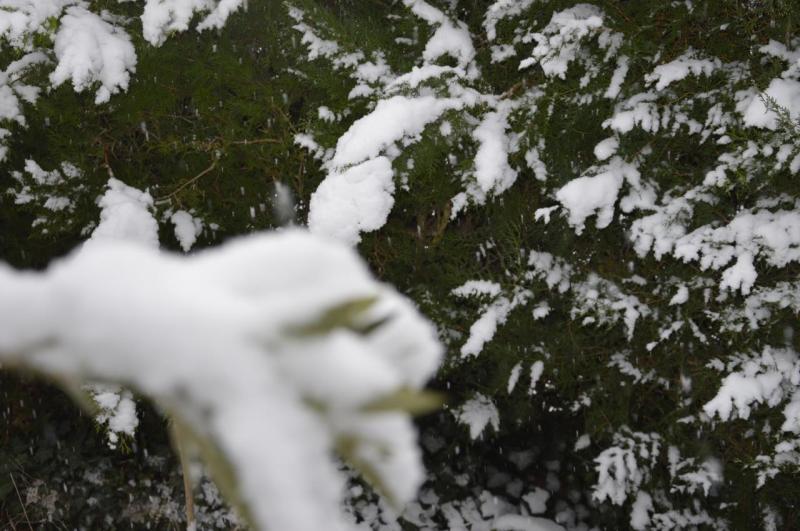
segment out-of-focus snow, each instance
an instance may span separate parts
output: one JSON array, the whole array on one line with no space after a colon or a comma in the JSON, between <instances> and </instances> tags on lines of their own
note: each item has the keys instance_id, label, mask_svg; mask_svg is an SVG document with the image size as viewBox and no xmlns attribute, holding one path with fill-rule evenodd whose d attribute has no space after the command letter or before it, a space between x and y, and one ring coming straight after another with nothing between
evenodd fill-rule
<instances>
[{"instance_id":1,"label":"out-of-focus snow","mask_svg":"<svg viewBox=\"0 0 800 531\"><path fill-rule=\"evenodd\" d=\"M241 494L257 523L267 528L294 531L347 528L339 507L344 481L329 453L342 436L353 442L356 455L373 465L388 492L402 504L410 498L423 478L413 427L407 416L396 412L361 413L360 408L401 388L419 389L437 367L442 353L433 327L419 315L411 303L384 285L375 282L355 252L301 232L289 231L279 234L252 236L188 257L169 255L143 244L99 239L40 274L17 272L0 265L0 359L66 378L126 383L163 404L198 432L214 439L235 470ZM316 330L314 326L331 308L372 297L376 301L354 318L356 324L382 323L367 334L344 327ZM112 192L124 195L129 192L112 183Z\"/></svg>"}]
</instances>

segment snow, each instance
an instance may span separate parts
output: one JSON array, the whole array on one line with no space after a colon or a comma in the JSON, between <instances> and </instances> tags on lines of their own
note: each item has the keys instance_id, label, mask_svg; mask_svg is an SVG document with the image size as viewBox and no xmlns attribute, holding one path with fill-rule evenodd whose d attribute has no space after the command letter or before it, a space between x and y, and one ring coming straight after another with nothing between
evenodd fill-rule
<instances>
[{"instance_id":1,"label":"snow","mask_svg":"<svg viewBox=\"0 0 800 531\"><path fill-rule=\"evenodd\" d=\"M702 407L704 411L709 417L719 416L724 422L734 418L748 419L754 405L765 403L773 408L786 398L793 388L800 383L800 364L797 353L790 349L781 349L766 347L760 354L756 353L742 358L736 371L729 374L724 378L716 396Z\"/></svg>"},{"instance_id":2,"label":"snow","mask_svg":"<svg viewBox=\"0 0 800 531\"><path fill-rule=\"evenodd\" d=\"M670 306L675 305L681 305L688 301L689 295L689 290L685 285L681 285L671 299L670 298L669 304Z\"/></svg>"},{"instance_id":3,"label":"snow","mask_svg":"<svg viewBox=\"0 0 800 531\"><path fill-rule=\"evenodd\" d=\"M650 73L645 76L645 82L649 84L655 84L656 91L661 91L673 83L684 79L690 75L698 76L701 75L709 76L717 69L721 67L721 63L717 58L709 59L699 58L697 52L691 49L671 62L669 62L658 66Z\"/></svg>"},{"instance_id":4,"label":"snow","mask_svg":"<svg viewBox=\"0 0 800 531\"><path fill-rule=\"evenodd\" d=\"M411 9L412 13L432 25L444 23L447 19L443 12L430 4L423 0L403 0L403 4Z\"/></svg>"},{"instance_id":5,"label":"snow","mask_svg":"<svg viewBox=\"0 0 800 531\"><path fill-rule=\"evenodd\" d=\"M50 82L56 87L67 81L71 81L76 91L80 92L96 83L100 84L95 96L95 104L108 102L111 95L128 89L131 73L136 71L136 54L129 35L123 30L111 24L96 14L81 7L70 7L60 21L60 25L54 39L54 50L57 61L56 69L50 74Z\"/></svg>"},{"instance_id":6,"label":"snow","mask_svg":"<svg viewBox=\"0 0 800 531\"><path fill-rule=\"evenodd\" d=\"M446 110L460 107L463 103L453 99L442 99L431 96L412 98L404 96L396 96L379 101L374 110L366 116L359 119L339 138L332 162L333 167L340 168L374 158L395 143L406 137L413 137L421 133L428 124L434 121Z\"/></svg>"},{"instance_id":7,"label":"snow","mask_svg":"<svg viewBox=\"0 0 800 531\"><path fill-rule=\"evenodd\" d=\"M620 94L622 84L626 78L629 68L629 58L626 56L620 56L617 60L617 66L612 75L610 83L604 95L605 98L614 99Z\"/></svg>"},{"instance_id":8,"label":"snow","mask_svg":"<svg viewBox=\"0 0 800 531\"><path fill-rule=\"evenodd\" d=\"M74 0L0 0L0 36L15 48L24 49L29 46L28 38L32 35L43 31L43 27L48 19L58 18L65 7L74 3Z\"/></svg>"},{"instance_id":9,"label":"snow","mask_svg":"<svg viewBox=\"0 0 800 531\"><path fill-rule=\"evenodd\" d=\"M627 182L634 186L638 186L640 174L634 165L625 162L619 157L613 157L606 165L595 169L587 175L573 179L556 192L556 198L569 212L568 221L570 225L574 227L577 234L582 233L587 217L597 213L596 227L600 229L607 227L613 221L614 211L614 206L623 183ZM603 146L600 154L604 156L607 146Z\"/></svg>"},{"instance_id":10,"label":"snow","mask_svg":"<svg viewBox=\"0 0 800 531\"><path fill-rule=\"evenodd\" d=\"M598 143L594 148L594 156L600 161L604 161L606 160L616 153L619 147L619 140L616 136L610 137Z\"/></svg>"},{"instance_id":11,"label":"snow","mask_svg":"<svg viewBox=\"0 0 800 531\"><path fill-rule=\"evenodd\" d=\"M533 49L531 57L520 62L519 69L524 69L538 62L547 77L558 77L565 79L569 64L577 58L580 48L581 42L587 38L598 33L603 26L603 12L595 6L588 4L579 4L573 7L554 13L549 23L542 31L530 34L530 39L536 41L537 45Z\"/></svg>"},{"instance_id":12,"label":"snow","mask_svg":"<svg viewBox=\"0 0 800 531\"><path fill-rule=\"evenodd\" d=\"M170 220L174 225L174 233L180 245L184 252L188 252L192 247L196 241L197 237L202 233L203 228L203 224L201 219L193 217L188 211L180 210L172 214Z\"/></svg>"},{"instance_id":13,"label":"snow","mask_svg":"<svg viewBox=\"0 0 800 531\"><path fill-rule=\"evenodd\" d=\"M465 297L483 295L488 295L494 298L500 295L502 289L499 283L489 281L477 280L471 280L452 290L451 294L461 297Z\"/></svg>"},{"instance_id":14,"label":"snow","mask_svg":"<svg viewBox=\"0 0 800 531\"><path fill-rule=\"evenodd\" d=\"M574 445L574 451L580 451L590 446L591 442L590 436L587 434L582 434L576 441Z\"/></svg>"},{"instance_id":15,"label":"snow","mask_svg":"<svg viewBox=\"0 0 800 531\"><path fill-rule=\"evenodd\" d=\"M651 522L650 513L653 513L653 507L652 498L646 491L639 491L633 504L631 510L630 524L632 529L638 531L642 531L648 529Z\"/></svg>"},{"instance_id":16,"label":"snow","mask_svg":"<svg viewBox=\"0 0 800 531\"><path fill-rule=\"evenodd\" d=\"M753 286L758 275L753 264L753 256L746 252L739 255L735 264L723 271L719 289L729 289L732 291L740 290L743 294L748 294Z\"/></svg>"},{"instance_id":17,"label":"snow","mask_svg":"<svg viewBox=\"0 0 800 531\"><path fill-rule=\"evenodd\" d=\"M544 371L544 363L540 360L538 360L532 364L530 370L530 381L529 394L535 394L536 392L535 388Z\"/></svg>"},{"instance_id":18,"label":"snow","mask_svg":"<svg viewBox=\"0 0 800 531\"><path fill-rule=\"evenodd\" d=\"M119 435L123 434L129 437L133 437L140 421L136 414L136 406L131 392L115 385L96 384L85 384L84 389L99 409L94 419L99 423L106 426L109 447L115 449L119 442Z\"/></svg>"},{"instance_id":19,"label":"snow","mask_svg":"<svg viewBox=\"0 0 800 531\"><path fill-rule=\"evenodd\" d=\"M502 295L500 284L484 281L469 281L463 285L454 289L451 293L460 298L485 296L490 295L491 302L483 305L481 309L481 315L470 327L469 337L460 350L462 358L472 357L478 355L487 343L492 340L499 326L505 323L510 312L517 307L526 304L531 294L526 290L518 290L510 297Z\"/></svg>"},{"instance_id":20,"label":"snow","mask_svg":"<svg viewBox=\"0 0 800 531\"><path fill-rule=\"evenodd\" d=\"M242 498L259 527L289 531L349 529L340 507L344 480L330 454L336 439L349 436L359 457L373 465L389 493L402 505L414 493L423 476L412 423L402 412L361 412L362 406L402 388L417 389L431 376L442 355L434 328L419 315L412 304L373 279L354 251L294 230L277 234L255 235L186 257L165 254L146 244L99 239L41 273L18 272L0 264L0 360L64 378L127 384L166 407L167 412L219 446L233 468ZM366 335L341 327L330 330L309 328L327 309L371 296L376 301L353 316L355 323L385 322ZM325 399L323 410L308 405L312 397ZM114 193L130 192L111 182Z\"/></svg>"},{"instance_id":21,"label":"snow","mask_svg":"<svg viewBox=\"0 0 800 531\"><path fill-rule=\"evenodd\" d=\"M473 440L478 438L489 425L497 432L499 429L499 414L496 407L490 398L478 393L474 397L463 404L457 409L452 412L458 421L468 426L470 435Z\"/></svg>"},{"instance_id":22,"label":"snow","mask_svg":"<svg viewBox=\"0 0 800 531\"><path fill-rule=\"evenodd\" d=\"M394 202L393 196L395 189L391 162L387 157L381 156L353 166L342 172L336 172L329 174L312 195L309 206L308 227L313 233L327 236L355 246L361 239L360 233L377 230L385 224Z\"/></svg>"},{"instance_id":23,"label":"snow","mask_svg":"<svg viewBox=\"0 0 800 531\"><path fill-rule=\"evenodd\" d=\"M517 179L517 172L511 168L508 162L509 141L505 131L509 128L506 112L491 112L484 115L482 122L473 132L473 137L479 145L475 158L475 178L482 191L486 193L492 192L497 196L512 186Z\"/></svg>"},{"instance_id":24,"label":"snow","mask_svg":"<svg viewBox=\"0 0 800 531\"><path fill-rule=\"evenodd\" d=\"M98 202L101 209L100 222L93 232L91 238L83 245L86 247L110 240L121 240L134 241L153 248L158 248L159 244L158 233L158 225L151 212L153 208L153 200L150 194L129 186L114 178L110 178L107 185L108 189Z\"/></svg>"},{"instance_id":25,"label":"snow","mask_svg":"<svg viewBox=\"0 0 800 531\"><path fill-rule=\"evenodd\" d=\"M504 324L511 309L511 305L509 300L505 298L501 298L498 302L490 306L481 314L480 318L471 325L469 332L469 337L460 350L462 357L475 356L480 353L487 342L491 341L495 334L499 325Z\"/></svg>"},{"instance_id":26,"label":"snow","mask_svg":"<svg viewBox=\"0 0 800 531\"><path fill-rule=\"evenodd\" d=\"M488 41L494 41L497 37L497 33L496 29L499 22L519 15L533 4L534 0L497 0L489 6L485 14L483 24Z\"/></svg>"},{"instance_id":27,"label":"snow","mask_svg":"<svg viewBox=\"0 0 800 531\"><path fill-rule=\"evenodd\" d=\"M743 118L745 126L764 128L772 130L776 130L778 126L778 115L772 110L768 110L763 98L771 98L780 107L786 109L792 119L797 120L800 115L800 81L792 79L783 79L779 78L772 80L766 91L752 98L743 111Z\"/></svg>"},{"instance_id":28,"label":"snow","mask_svg":"<svg viewBox=\"0 0 800 531\"><path fill-rule=\"evenodd\" d=\"M246 0L147 0L141 18L144 38L152 45L159 46L164 43L169 34L189 30L189 24L196 14L202 14L202 19L197 26L198 31L209 29L219 29L224 25L230 15L246 5Z\"/></svg>"},{"instance_id":29,"label":"snow","mask_svg":"<svg viewBox=\"0 0 800 531\"><path fill-rule=\"evenodd\" d=\"M445 55L449 55L457 60L460 67L464 68L472 61L476 53L468 29L465 24L461 23L455 25L447 20L439 25L433 36L428 41L423 52L423 59L427 62L432 62Z\"/></svg>"},{"instance_id":30,"label":"snow","mask_svg":"<svg viewBox=\"0 0 800 531\"><path fill-rule=\"evenodd\" d=\"M521 363L517 363L512 369L510 373L508 382L507 387L507 393L510 394L513 392L519 380L521 373L522 366Z\"/></svg>"},{"instance_id":31,"label":"snow","mask_svg":"<svg viewBox=\"0 0 800 531\"><path fill-rule=\"evenodd\" d=\"M541 514L547 511L547 502L550 497L550 492L536 486L533 491L526 494L521 498L526 502L529 510L533 514Z\"/></svg>"},{"instance_id":32,"label":"snow","mask_svg":"<svg viewBox=\"0 0 800 531\"><path fill-rule=\"evenodd\" d=\"M547 519L537 517L517 515L504 515L494 520L492 529L499 531L564 531L565 528Z\"/></svg>"},{"instance_id":33,"label":"snow","mask_svg":"<svg viewBox=\"0 0 800 531\"><path fill-rule=\"evenodd\" d=\"M632 432L624 426L620 431L614 434L613 440L615 445L603 451L595 460L598 477L594 489L593 498L601 502L607 500L616 505L622 505L629 495L639 492L641 486L649 475L649 469L655 465L659 455L661 443L659 435L636 432Z\"/></svg>"}]
</instances>

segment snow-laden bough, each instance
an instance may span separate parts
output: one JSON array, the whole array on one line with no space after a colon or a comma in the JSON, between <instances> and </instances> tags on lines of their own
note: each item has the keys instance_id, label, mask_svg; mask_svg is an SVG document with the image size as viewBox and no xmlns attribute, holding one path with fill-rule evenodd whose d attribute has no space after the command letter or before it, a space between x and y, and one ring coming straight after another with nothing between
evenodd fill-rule
<instances>
[{"instance_id":1,"label":"snow-laden bough","mask_svg":"<svg viewBox=\"0 0 800 531\"><path fill-rule=\"evenodd\" d=\"M290 531L349 529L340 507L345 481L330 453L335 449L368 476L389 499L401 505L413 497L424 476L408 410L419 404L419 390L440 363L441 350L434 329L404 297L374 280L355 251L296 230L250 237L189 257L164 253L136 242L97 240L42 273L16 271L0 263L0 359L5 367L19 366L45 374L73 390L86 381L125 385L155 400L195 440L217 480L257 528Z\"/></svg>"}]
</instances>

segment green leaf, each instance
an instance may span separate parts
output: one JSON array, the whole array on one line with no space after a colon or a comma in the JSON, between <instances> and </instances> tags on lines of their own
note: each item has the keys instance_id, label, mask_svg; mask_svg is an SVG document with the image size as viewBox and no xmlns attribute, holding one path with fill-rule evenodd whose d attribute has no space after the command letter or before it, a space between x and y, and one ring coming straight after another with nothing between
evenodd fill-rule
<instances>
[{"instance_id":1,"label":"green leaf","mask_svg":"<svg viewBox=\"0 0 800 531\"><path fill-rule=\"evenodd\" d=\"M377 301L376 295L347 301L327 310L316 320L306 324L289 327L287 333L296 337L313 337L327 334L338 328L348 329L360 334L367 334L388 320L388 317L368 323L363 323L363 316Z\"/></svg>"},{"instance_id":2,"label":"green leaf","mask_svg":"<svg viewBox=\"0 0 800 531\"><path fill-rule=\"evenodd\" d=\"M415 390L407 388L401 388L396 391L375 400L362 407L362 411L369 413L385 412L390 411L400 411L408 413L412 415L423 415L439 409L445 403L445 395L442 393L424 390Z\"/></svg>"}]
</instances>

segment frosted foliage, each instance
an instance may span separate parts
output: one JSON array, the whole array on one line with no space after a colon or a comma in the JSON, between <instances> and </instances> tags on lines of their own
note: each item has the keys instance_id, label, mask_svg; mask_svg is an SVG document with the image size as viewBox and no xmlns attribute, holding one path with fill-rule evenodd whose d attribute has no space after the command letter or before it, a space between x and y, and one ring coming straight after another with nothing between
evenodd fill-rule
<instances>
[{"instance_id":1,"label":"frosted foliage","mask_svg":"<svg viewBox=\"0 0 800 531\"><path fill-rule=\"evenodd\" d=\"M483 24L487 38L491 41L495 40L497 36L497 24L502 21L520 14L534 3L534 0L497 0L488 8L485 15Z\"/></svg>"},{"instance_id":2,"label":"frosted foliage","mask_svg":"<svg viewBox=\"0 0 800 531\"><path fill-rule=\"evenodd\" d=\"M556 194L556 199L566 208L569 213L568 221L575 229L578 234L582 233L587 218L592 215L597 214L596 225L598 229L605 228L613 221L614 209L621 188L624 182L628 182L634 186L638 186L640 175L636 167L625 162L620 157L613 157L606 166L590 169L590 174L574 179L561 188ZM600 151L602 155L606 154L606 146L602 146Z\"/></svg>"},{"instance_id":3,"label":"frosted foliage","mask_svg":"<svg viewBox=\"0 0 800 531\"><path fill-rule=\"evenodd\" d=\"M526 68L534 64L539 64L547 76L555 76L565 78L569 64L575 60L580 50L581 41L597 34L603 28L603 12L594 5L586 4L579 4L571 8L555 13L547 26L540 32L531 33L526 39L537 43L530 58L524 60L520 63L519 68Z\"/></svg>"},{"instance_id":4,"label":"frosted foliage","mask_svg":"<svg viewBox=\"0 0 800 531\"><path fill-rule=\"evenodd\" d=\"M65 190L76 192L82 188L79 178L82 177L82 173L77 167L65 161L58 167L52 170L44 170L35 160L29 159L25 161L24 172L12 171L11 176L19 183L19 188L11 188L6 192L14 199L14 203L19 205L26 204L36 205L51 213L59 213L70 214L75 211L76 206L72 198L67 196ZM45 231L48 219L41 217L33 221L32 226L42 226Z\"/></svg>"},{"instance_id":5,"label":"frosted foliage","mask_svg":"<svg viewBox=\"0 0 800 531\"><path fill-rule=\"evenodd\" d=\"M144 39L156 46L162 44L170 33L187 31L195 14L201 14L202 18L197 27L201 31L207 29L217 29L223 26L231 14L246 5L246 0L146 0L145 8L141 17Z\"/></svg>"},{"instance_id":6,"label":"frosted foliage","mask_svg":"<svg viewBox=\"0 0 800 531\"><path fill-rule=\"evenodd\" d=\"M456 353L453 366L480 367L492 356L505 356L491 397L486 389L451 410L476 438L500 417L496 404L524 395L543 403L565 372L558 340L520 346L506 323L537 330L566 323L576 335L598 335L586 356L635 394L654 391L683 411L678 423L713 438L722 421L747 417L753 424L757 407L771 420L744 434L763 454L752 467L761 482L800 466L796 433L800 433L800 401L791 349L763 345L784 333L786 346L795 343L793 324L800 312L798 284L792 277L800 246L800 206L792 187L800 171L796 121L800 113L800 41L791 37L765 44L764 34L778 35L779 27L764 27L740 45L741 53L714 57L700 34L660 41L652 29L695 18L714 40L741 33L743 19L714 21L725 9L681 0L651 9L617 6L498 0L469 6L455 1L406 0L392 4L385 30L396 50L345 39L314 12L288 7L309 60L327 60L340 78L349 78L347 98L331 98L295 139L316 158L326 177L313 197L308 220L312 230L356 245L364 232L378 230L395 214L413 231L410 208L394 214L396 193L425 198L430 210L418 213L417 236L423 249L433 249L444 238L484 228L501 231L462 256L475 267L450 284L446 317L460 322L442 329ZM678 431L652 432L654 419L633 415L639 431L611 426L565 442L567 448L598 448L594 510L603 504L624 506L633 529L727 528L720 515L732 511L710 497L725 497L722 461L731 457L698 456L698 447L660 450ZM451 529L489 529L482 500L469 509L440 506L431 529L446 520ZM599 411L615 388L590 384L581 373L586 390L565 404L546 404L554 411ZM707 367L683 365L684 356L711 356L713 351L722 356ZM493 525L523 529L532 524L516 512ZM376 170L356 186L343 177L373 165ZM434 188L423 190L431 169L443 169ZM320 62L312 62L297 78L314 79ZM566 512L551 503L557 520L573 530ZM752 1L741 13L765 16ZM453 188L450 203L443 205L438 193ZM717 397L699 394L718 384ZM579 134L580 146L563 144ZM469 210L491 205L474 218ZM753 352L736 352L745 343ZM553 472L551 485L564 477Z\"/></svg>"},{"instance_id":7,"label":"frosted foliage","mask_svg":"<svg viewBox=\"0 0 800 531\"><path fill-rule=\"evenodd\" d=\"M136 413L136 406L131 392L115 385L90 384L83 387L98 409L95 420L106 428L109 447L113 449L118 446L121 434L132 438L139 423Z\"/></svg>"},{"instance_id":8,"label":"frosted foliage","mask_svg":"<svg viewBox=\"0 0 800 531\"><path fill-rule=\"evenodd\" d=\"M512 295L507 296L502 294L500 284L483 281L470 281L452 291L453 295L463 298L490 296L492 301L482 306L480 318L470 327L469 337L461 348L461 357L471 357L479 354L487 343L492 340L499 326L505 323L510 312L517 307L525 305L530 297L530 291L517 289Z\"/></svg>"},{"instance_id":9,"label":"frosted foliage","mask_svg":"<svg viewBox=\"0 0 800 531\"><path fill-rule=\"evenodd\" d=\"M58 17L66 6L78 3L74 0L0 0L0 36L12 46L25 49L30 47L30 37L34 34L44 31L44 26L47 20L54 17Z\"/></svg>"},{"instance_id":10,"label":"frosted foliage","mask_svg":"<svg viewBox=\"0 0 800 531\"><path fill-rule=\"evenodd\" d=\"M614 446L605 450L595 459L598 476L593 495L598 501L608 500L617 505L624 503L628 496L637 492L642 484L648 477L650 468L654 465L660 451L661 444L659 435L633 432L626 429L614 435Z\"/></svg>"},{"instance_id":11,"label":"frosted foliage","mask_svg":"<svg viewBox=\"0 0 800 531\"><path fill-rule=\"evenodd\" d=\"M359 461L371 464L389 495L402 504L414 494L423 477L413 426L405 413L363 410L369 403L403 389L419 389L437 367L441 354L435 331L402 296L373 280L356 253L295 230L279 234L252 236L188 257L164 254L143 244L107 240L87 246L41 273L22 273L0 266L0 359L68 379L126 383L159 403L197 433L211 438L227 458L237 479L239 491L257 525L269 530L349 529L339 506L345 482L330 454L338 440L347 439ZM328 309L366 298L375 300L354 317L353 327L381 321L368 335L347 327L321 328L315 325Z\"/></svg>"},{"instance_id":12,"label":"frosted foliage","mask_svg":"<svg viewBox=\"0 0 800 531\"><path fill-rule=\"evenodd\" d=\"M27 124L23 110L23 103L34 104L40 93L40 88L25 83L24 76L31 68L47 62L47 57L39 52L32 52L24 55L19 59L10 63L4 71L0 71L0 123L9 125L13 123L23 126ZM9 130L0 126L0 161L5 160L8 150L4 140L11 134ZM2 17L2 11L0 11L0 17Z\"/></svg>"},{"instance_id":13,"label":"frosted foliage","mask_svg":"<svg viewBox=\"0 0 800 531\"><path fill-rule=\"evenodd\" d=\"M717 59L708 59L698 58L696 52L689 50L680 57L670 62L658 66L649 74L645 76L646 83L655 83L655 90L662 90L673 83L684 79L690 75L698 76L700 75L711 75L715 69L721 66L721 62Z\"/></svg>"},{"instance_id":14,"label":"frosted foliage","mask_svg":"<svg viewBox=\"0 0 800 531\"><path fill-rule=\"evenodd\" d=\"M135 71L136 53L127 33L104 20L99 16L81 7L70 7L61 19L59 28L54 38L54 50L58 65L50 75L50 81L56 87L67 81L71 81L76 91L80 92L96 82L100 85L95 96L95 103L106 103L111 95L128 88L130 73Z\"/></svg>"},{"instance_id":15,"label":"frosted foliage","mask_svg":"<svg viewBox=\"0 0 800 531\"><path fill-rule=\"evenodd\" d=\"M777 349L766 347L760 355L741 358L734 371L725 377L715 397L703 406L705 413L711 417L717 416L724 421L734 418L748 419L755 404L763 404L770 407L779 405L794 392L800 383L800 364L797 353L790 349Z\"/></svg>"},{"instance_id":16,"label":"frosted foliage","mask_svg":"<svg viewBox=\"0 0 800 531\"><path fill-rule=\"evenodd\" d=\"M0 0L0 47L11 48L16 59L0 75L0 122L14 122L22 126L26 124L22 103L33 104L44 87L25 84L24 77L33 65L53 67L49 75L49 87L56 87L69 82L77 93L87 89L95 90L95 104L107 103L113 95L127 90L136 69L137 55L128 31L133 21L96 8L84 0ZM194 15L201 14L202 18L197 26L198 30L222 28L230 15L244 6L247 0L146 0L141 18L143 37L153 45L161 45L169 34L187 30ZM0 160L5 159L8 150L3 141L11 132L0 124ZM34 46L36 35L43 35L53 43L51 49Z\"/></svg>"},{"instance_id":17,"label":"frosted foliage","mask_svg":"<svg viewBox=\"0 0 800 531\"><path fill-rule=\"evenodd\" d=\"M489 425L495 430L493 431L498 431L500 423L498 410L491 399L479 393L473 398L461 405L458 409L453 412L458 421L468 426L471 439L477 439Z\"/></svg>"}]
</instances>

